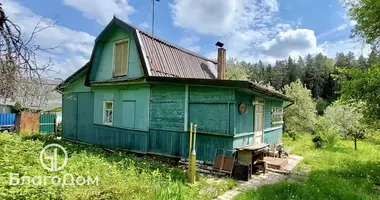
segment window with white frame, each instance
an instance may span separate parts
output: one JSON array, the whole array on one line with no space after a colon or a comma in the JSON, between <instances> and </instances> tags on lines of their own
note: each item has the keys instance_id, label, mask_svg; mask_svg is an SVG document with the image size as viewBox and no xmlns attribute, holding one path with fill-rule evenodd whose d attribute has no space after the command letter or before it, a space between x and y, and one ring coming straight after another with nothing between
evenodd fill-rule
<instances>
[{"instance_id":1,"label":"window with white frame","mask_svg":"<svg viewBox=\"0 0 380 200\"><path fill-rule=\"evenodd\" d=\"M103 108L103 124L110 125L112 125L113 121L113 101L104 101Z\"/></svg>"},{"instance_id":2,"label":"window with white frame","mask_svg":"<svg viewBox=\"0 0 380 200\"><path fill-rule=\"evenodd\" d=\"M115 77L119 76L123 76L127 75L128 67L128 56L129 52L128 51L129 47L129 43L128 39L123 39L125 40L122 40L115 42L114 47L114 53L113 72L113 76Z\"/></svg>"},{"instance_id":3,"label":"window with white frame","mask_svg":"<svg viewBox=\"0 0 380 200\"><path fill-rule=\"evenodd\" d=\"M276 125L280 125L283 124L283 108L281 107L273 107L272 110L272 124Z\"/></svg>"}]
</instances>

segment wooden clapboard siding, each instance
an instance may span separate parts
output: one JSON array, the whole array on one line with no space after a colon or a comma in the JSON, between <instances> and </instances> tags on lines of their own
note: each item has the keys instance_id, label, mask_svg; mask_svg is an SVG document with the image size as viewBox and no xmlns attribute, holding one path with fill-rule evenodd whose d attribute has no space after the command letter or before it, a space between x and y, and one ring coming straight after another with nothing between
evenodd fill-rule
<instances>
[{"instance_id":1,"label":"wooden clapboard siding","mask_svg":"<svg viewBox=\"0 0 380 200\"><path fill-rule=\"evenodd\" d=\"M150 128L157 129L184 131L185 99L185 85L152 85L151 89L150 106Z\"/></svg>"}]
</instances>

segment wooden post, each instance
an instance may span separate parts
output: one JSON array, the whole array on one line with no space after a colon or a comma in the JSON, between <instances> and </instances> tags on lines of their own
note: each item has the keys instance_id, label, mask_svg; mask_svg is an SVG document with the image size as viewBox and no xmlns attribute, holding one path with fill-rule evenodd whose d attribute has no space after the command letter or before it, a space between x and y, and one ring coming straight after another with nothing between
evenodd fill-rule
<instances>
[{"instance_id":1,"label":"wooden post","mask_svg":"<svg viewBox=\"0 0 380 200\"><path fill-rule=\"evenodd\" d=\"M188 178L189 182L191 178L191 161L192 145L192 135L193 127L193 123L190 123L189 141L189 147L188 162Z\"/></svg>"},{"instance_id":2,"label":"wooden post","mask_svg":"<svg viewBox=\"0 0 380 200\"><path fill-rule=\"evenodd\" d=\"M190 183L195 183L196 177L196 151L195 147L196 141L196 131L197 125L195 122L194 127L194 134L193 147L191 155L191 166L190 179Z\"/></svg>"}]
</instances>

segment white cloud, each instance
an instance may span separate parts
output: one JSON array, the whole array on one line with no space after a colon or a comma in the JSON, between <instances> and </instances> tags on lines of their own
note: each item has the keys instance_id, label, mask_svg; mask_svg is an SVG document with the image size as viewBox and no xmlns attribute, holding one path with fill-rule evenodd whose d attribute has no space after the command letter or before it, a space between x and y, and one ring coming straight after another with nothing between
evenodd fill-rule
<instances>
[{"instance_id":1,"label":"white cloud","mask_svg":"<svg viewBox=\"0 0 380 200\"><path fill-rule=\"evenodd\" d=\"M200 46L195 43L198 43L200 39L200 38L196 36L191 36L189 37L185 37L180 40L180 46L181 46L191 51L195 52L199 52L200 50Z\"/></svg>"},{"instance_id":2,"label":"white cloud","mask_svg":"<svg viewBox=\"0 0 380 200\"><path fill-rule=\"evenodd\" d=\"M41 52L37 55L41 64L47 61L51 58L54 65L52 69L60 73L48 74L51 76L58 76L63 78L68 76L77 69L83 66L89 59L95 38L95 37L85 32L78 31L59 25L55 25L50 28L43 30L37 34L34 40L35 43L44 47L56 47L51 54L45 52ZM27 8L14 1L8 0L3 5L3 7L8 16L11 21L20 26L22 33L25 38L29 38L35 26L42 18L42 16L37 15ZM46 27L51 19L44 17L39 26L42 27Z\"/></svg>"},{"instance_id":3,"label":"white cloud","mask_svg":"<svg viewBox=\"0 0 380 200\"><path fill-rule=\"evenodd\" d=\"M63 3L76 9L82 12L85 17L96 20L96 22L102 25L107 25L114 15L126 21L130 21L129 16L136 10L131 6L129 5L128 0L64 0Z\"/></svg>"},{"instance_id":4,"label":"white cloud","mask_svg":"<svg viewBox=\"0 0 380 200\"><path fill-rule=\"evenodd\" d=\"M327 37L337 34L337 33L342 31L348 28L348 24L343 24L339 25L339 26L324 32L323 32L317 36L317 39L327 38Z\"/></svg>"},{"instance_id":5,"label":"white cloud","mask_svg":"<svg viewBox=\"0 0 380 200\"><path fill-rule=\"evenodd\" d=\"M349 39L344 39L346 40L342 40L334 42L325 42L319 45L320 48L323 49L323 53L329 57L334 58L338 52L343 52L346 54L351 51L352 52L358 57L358 56L362 55L366 57L370 54L371 50L371 46L367 44L361 44L353 40Z\"/></svg>"},{"instance_id":6,"label":"white cloud","mask_svg":"<svg viewBox=\"0 0 380 200\"><path fill-rule=\"evenodd\" d=\"M277 1L278 0L265 0L264 3L268 5L271 11L278 11L279 7L279 5Z\"/></svg>"},{"instance_id":7,"label":"white cloud","mask_svg":"<svg viewBox=\"0 0 380 200\"><path fill-rule=\"evenodd\" d=\"M139 27L140 28L144 30L148 30L151 26L146 22L144 22L138 25Z\"/></svg>"},{"instance_id":8,"label":"white cloud","mask_svg":"<svg viewBox=\"0 0 380 200\"><path fill-rule=\"evenodd\" d=\"M238 4L236 0L223 1L217 0L211 0L207 1L201 0L175 0L173 4L169 4L172 9L172 16L174 21L174 25L184 28L192 29L200 33L216 35L222 35L228 31L229 27L233 25L235 16L238 10Z\"/></svg>"},{"instance_id":9,"label":"white cloud","mask_svg":"<svg viewBox=\"0 0 380 200\"><path fill-rule=\"evenodd\" d=\"M312 53L321 50L317 46L317 41L315 36L314 31L306 29L298 29L294 30L288 30L284 32L280 32L276 37L266 43L262 44L262 54L275 58L280 58L278 59L284 58L290 55L295 55L293 56L302 55L305 53Z\"/></svg>"},{"instance_id":10,"label":"white cloud","mask_svg":"<svg viewBox=\"0 0 380 200\"><path fill-rule=\"evenodd\" d=\"M197 0L176 0L171 4L173 24L184 29L193 31L202 34L221 37L215 40L223 41L227 50L227 56L237 57L242 60L252 60L259 55L261 44L271 40L281 31L285 31L293 27L288 23L283 23L276 15L279 6L276 0L265 0L261 1L253 0L233 0L225 1L213 0L209 1ZM206 55L212 55L212 52L205 52Z\"/></svg>"}]
</instances>

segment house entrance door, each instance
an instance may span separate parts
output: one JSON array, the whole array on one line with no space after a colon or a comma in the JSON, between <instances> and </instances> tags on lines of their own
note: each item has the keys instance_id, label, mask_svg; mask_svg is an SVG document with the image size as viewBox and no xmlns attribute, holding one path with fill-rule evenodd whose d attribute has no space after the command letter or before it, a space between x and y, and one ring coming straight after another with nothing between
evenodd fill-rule
<instances>
[{"instance_id":1,"label":"house entrance door","mask_svg":"<svg viewBox=\"0 0 380 200\"><path fill-rule=\"evenodd\" d=\"M258 102L260 103L255 103L254 129L254 144L263 143L263 135L264 129L263 131L264 123L264 103Z\"/></svg>"}]
</instances>

